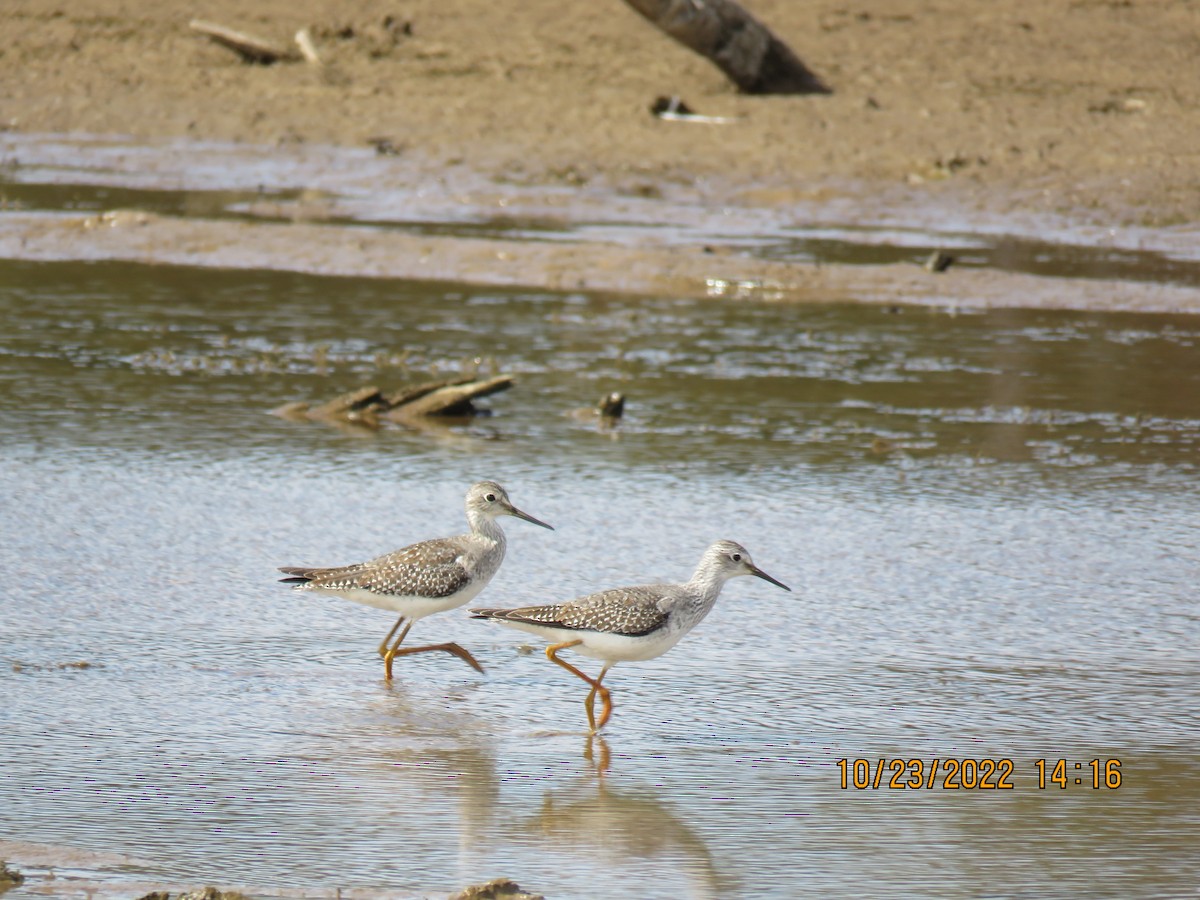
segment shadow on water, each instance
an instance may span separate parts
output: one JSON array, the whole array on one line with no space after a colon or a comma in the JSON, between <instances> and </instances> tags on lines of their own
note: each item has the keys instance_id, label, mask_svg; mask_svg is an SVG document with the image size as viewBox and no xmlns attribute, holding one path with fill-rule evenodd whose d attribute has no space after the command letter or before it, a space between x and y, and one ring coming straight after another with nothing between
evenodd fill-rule
<instances>
[{"instance_id":1,"label":"shadow on water","mask_svg":"<svg viewBox=\"0 0 1200 900\"><path fill-rule=\"evenodd\" d=\"M423 896L504 875L553 898L975 895L1001 885L1016 895L1182 895L1200 876L1191 843L1200 787L1195 710L1200 706L1196 465L1200 448L1200 323L1190 317L1011 311L952 316L934 309L641 298L118 264L0 262L0 564L7 592L0 606L0 853L34 877L9 895L135 896L131 887L244 887L261 896ZM613 670L620 703L602 739L585 742L580 685L512 636L453 612L423 620L413 640L460 642L483 663L485 675L435 653L405 658L388 686L376 650L391 615L278 585L276 565L349 561L462 528L463 487L482 476L505 482L516 502L558 530L508 527L509 557L484 596L489 606L550 602L605 587L687 577L701 549L718 536L738 539L796 594L731 583L708 619L667 656ZM390 387L467 367L511 371L516 387L485 401L494 414L425 431L395 426L351 432L267 414L285 401L327 399L368 382ZM1011 758L1013 790L842 788L837 760ZM1091 760L1121 760L1121 787L1038 786L1037 760L1088 770ZM613 389L629 397L615 428L572 414Z\"/></svg>"}]
</instances>

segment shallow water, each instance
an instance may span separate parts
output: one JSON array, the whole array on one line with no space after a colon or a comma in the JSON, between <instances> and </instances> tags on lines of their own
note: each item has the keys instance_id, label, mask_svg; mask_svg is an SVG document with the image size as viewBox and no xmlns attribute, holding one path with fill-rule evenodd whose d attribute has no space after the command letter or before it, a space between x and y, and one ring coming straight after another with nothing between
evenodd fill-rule
<instances>
[{"instance_id":1,"label":"shallow water","mask_svg":"<svg viewBox=\"0 0 1200 900\"><path fill-rule=\"evenodd\" d=\"M1200 780L1200 619L1195 602L1200 400L1200 321L1188 317L1008 312L952 316L940 311L506 292L455 286L127 265L0 263L0 570L5 574L0 616L0 854L30 877L10 898L95 888L98 896L134 896L132 885L244 887L267 896L427 895L504 874L550 897L970 896L1159 895L1194 892ZM602 742L585 740L582 685L524 646L524 636L455 612L422 621L411 639L457 640L476 652L486 676L440 654L402 659L389 686L374 650L390 623L386 613L290 592L275 582L277 565L347 562L462 527L461 494L481 476L504 482L518 505L557 526L554 534L506 519L510 558L479 600L493 606L548 601L616 584L686 577L711 539L736 538L795 594L745 579L731 582L709 619L667 656L610 673L617 710ZM495 415L425 430L346 430L267 415L291 399L323 400L367 382L391 387L466 365L515 373L517 387L485 402ZM1013 760L1012 790L925 788L853 788L854 761L945 759ZM613 389L629 395L626 418L613 430L569 414ZM1119 760L1120 787L1093 789L1091 760ZM1051 779L1056 760L1066 759L1064 789Z\"/></svg>"}]
</instances>

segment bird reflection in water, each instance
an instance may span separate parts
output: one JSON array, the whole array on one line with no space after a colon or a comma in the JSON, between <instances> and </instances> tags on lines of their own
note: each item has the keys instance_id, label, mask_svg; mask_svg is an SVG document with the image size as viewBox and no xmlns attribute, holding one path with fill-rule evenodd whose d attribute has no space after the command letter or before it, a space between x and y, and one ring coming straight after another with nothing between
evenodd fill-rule
<instances>
[{"instance_id":1,"label":"bird reflection in water","mask_svg":"<svg viewBox=\"0 0 1200 900\"><path fill-rule=\"evenodd\" d=\"M623 789L614 789L613 781L621 782L621 777L605 777L611 768L612 752L604 737L596 733L585 738L582 755L593 771L544 793L540 812L519 821L520 832L535 836L548 853L602 858L594 860L605 868L652 879L661 887L678 878L681 890L674 890L672 896L703 898L728 897L735 886L732 879L719 872L703 838L656 796L656 788L639 782Z\"/></svg>"},{"instance_id":2,"label":"bird reflection in water","mask_svg":"<svg viewBox=\"0 0 1200 900\"><path fill-rule=\"evenodd\" d=\"M388 828L435 861L449 853L458 871L471 871L515 846L535 845L545 857L568 861L573 870L617 872L636 880L650 879L670 895L685 898L721 898L735 893L736 880L719 871L703 838L662 798L663 788L626 776L621 762L630 762L597 733L586 737L581 746L584 764L575 766L575 774L551 778L539 801L518 788L505 789L515 774L510 763L498 764L495 745L484 736L486 729L469 714L448 711L442 704L419 701L408 693L396 691L383 709L389 748L380 750L379 735L371 735L369 755L386 763L373 771L379 778L375 786L385 799ZM437 832L437 846L430 843L429 821L457 824ZM357 747L362 756L368 755L368 747Z\"/></svg>"},{"instance_id":3,"label":"bird reflection in water","mask_svg":"<svg viewBox=\"0 0 1200 900\"><path fill-rule=\"evenodd\" d=\"M606 740L598 732L590 732L585 739L585 748L583 754L585 760L592 765L597 775L602 778L611 767L611 752ZM596 756L593 751L597 745L600 753Z\"/></svg>"}]
</instances>

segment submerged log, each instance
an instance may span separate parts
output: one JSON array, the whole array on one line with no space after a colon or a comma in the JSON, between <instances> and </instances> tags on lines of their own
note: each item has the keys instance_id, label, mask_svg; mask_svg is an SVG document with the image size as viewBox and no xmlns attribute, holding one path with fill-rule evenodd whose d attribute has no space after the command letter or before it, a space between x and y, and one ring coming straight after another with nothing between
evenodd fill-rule
<instances>
[{"instance_id":1,"label":"submerged log","mask_svg":"<svg viewBox=\"0 0 1200 900\"><path fill-rule=\"evenodd\" d=\"M0 892L6 891L10 888L18 886L24 883L25 879L24 875L15 869L9 868L4 861L0 860Z\"/></svg>"},{"instance_id":2,"label":"submerged log","mask_svg":"<svg viewBox=\"0 0 1200 900\"><path fill-rule=\"evenodd\" d=\"M388 395L384 399L388 409L392 409L412 403L439 389L447 387L467 384L475 380L473 377L468 376L456 379L445 379L427 382L403 388Z\"/></svg>"},{"instance_id":3,"label":"submerged log","mask_svg":"<svg viewBox=\"0 0 1200 900\"><path fill-rule=\"evenodd\" d=\"M624 0L628 5L680 43L712 61L746 94L829 94L831 90L772 32L733 0Z\"/></svg>"},{"instance_id":4,"label":"submerged log","mask_svg":"<svg viewBox=\"0 0 1200 900\"><path fill-rule=\"evenodd\" d=\"M378 427L381 418L397 421L403 421L435 416L464 416L479 413L472 401L506 390L515 382L511 375L500 375L487 378L464 377L427 382L386 394L373 385L365 386L315 406L303 401L290 402L271 411L274 415L294 420L312 420L350 424L372 428Z\"/></svg>"},{"instance_id":5,"label":"submerged log","mask_svg":"<svg viewBox=\"0 0 1200 900\"><path fill-rule=\"evenodd\" d=\"M349 392L309 410L309 416L319 418L337 418L364 411L374 411L385 402L382 392L376 386L366 386L353 391Z\"/></svg>"},{"instance_id":6,"label":"submerged log","mask_svg":"<svg viewBox=\"0 0 1200 900\"><path fill-rule=\"evenodd\" d=\"M510 375L499 375L491 378L479 380L465 380L447 383L424 392L419 396L410 398L388 410L387 417L392 420L435 415L471 415L477 412L472 401L509 389L515 380Z\"/></svg>"}]
</instances>

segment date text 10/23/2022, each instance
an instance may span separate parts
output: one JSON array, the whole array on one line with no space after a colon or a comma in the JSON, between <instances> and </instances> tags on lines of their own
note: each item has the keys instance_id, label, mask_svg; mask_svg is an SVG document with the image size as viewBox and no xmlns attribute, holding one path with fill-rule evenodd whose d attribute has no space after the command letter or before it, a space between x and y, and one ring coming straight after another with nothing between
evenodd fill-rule
<instances>
[{"instance_id":1,"label":"date text 10/23/2022","mask_svg":"<svg viewBox=\"0 0 1200 900\"><path fill-rule=\"evenodd\" d=\"M1015 786L1012 779L1017 767L1011 758L957 759L862 759L838 759L836 763L840 771L840 788L844 790L887 789L941 789L1012 790ZM1085 787L1096 790L1120 788L1122 782L1121 761L1117 759L1093 759L1082 763L1061 759L1036 759L1030 766L1036 772L1038 790L1057 788L1064 791L1068 786Z\"/></svg>"}]
</instances>

